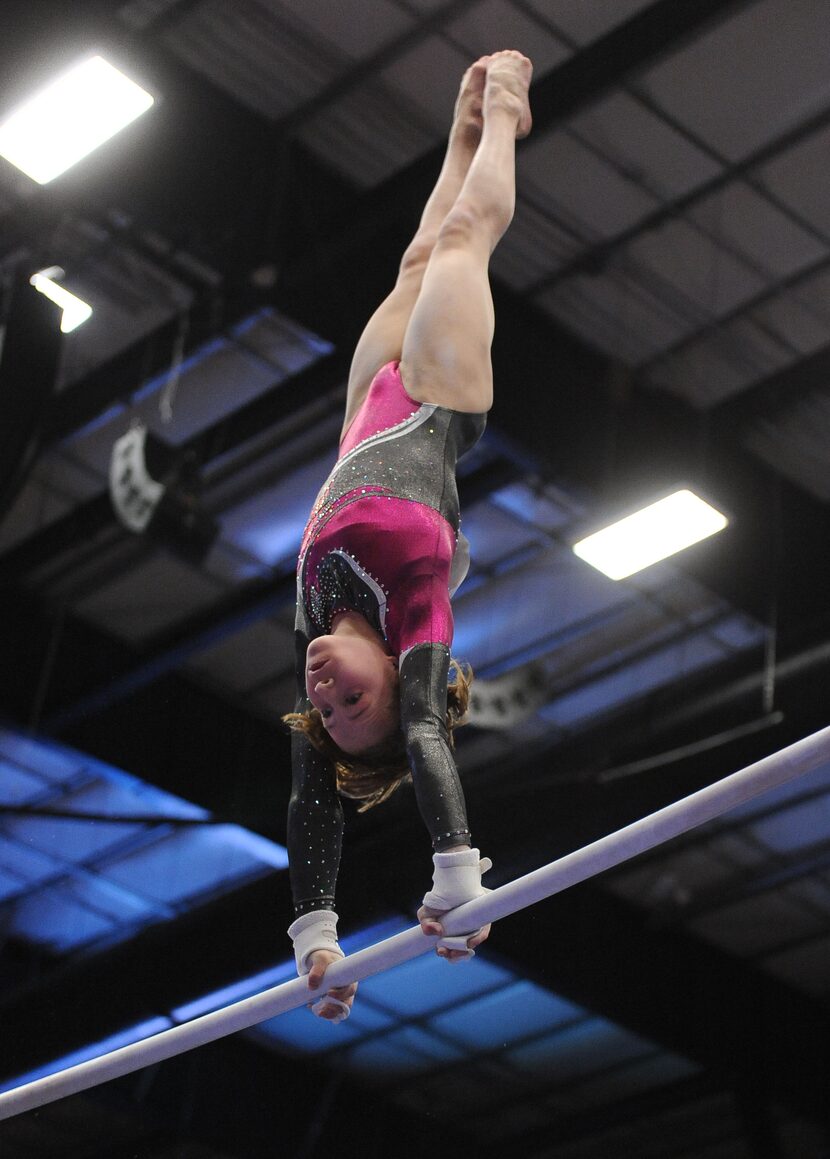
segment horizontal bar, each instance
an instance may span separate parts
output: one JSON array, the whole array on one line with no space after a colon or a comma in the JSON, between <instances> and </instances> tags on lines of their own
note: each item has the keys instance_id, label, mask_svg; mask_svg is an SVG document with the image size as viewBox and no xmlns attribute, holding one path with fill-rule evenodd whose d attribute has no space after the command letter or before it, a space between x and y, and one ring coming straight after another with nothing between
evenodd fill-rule
<instances>
[{"instance_id":1,"label":"horizontal bar","mask_svg":"<svg viewBox=\"0 0 830 1159\"><path fill-rule=\"evenodd\" d=\"M446 934L460 934L523 909L620 864L830 761L830 726L779 751L652 814L524 876L484 894L445 915L443 922ZM156 1063L247 1028L308 1003L310 996L305 979L296 978L239 1002L96 1058L0 1094L0 1121ZM330 988L358 982L430 951L439 939L425 936L417 926L335 962L325 975Z\"/></svg>"}]
</instances>

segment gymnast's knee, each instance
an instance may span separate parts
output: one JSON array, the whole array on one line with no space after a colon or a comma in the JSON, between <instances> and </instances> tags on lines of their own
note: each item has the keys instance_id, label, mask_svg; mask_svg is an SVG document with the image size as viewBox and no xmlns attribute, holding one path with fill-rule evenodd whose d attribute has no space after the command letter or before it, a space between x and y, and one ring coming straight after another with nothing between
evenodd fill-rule
<instances>
[{"instance_id":1,"label":"gymnast's knee","mask_svg":"<svg viewBox=\"0 0 830 1159\"><path fill-rule=\"evenodd\" d=\"M494 207L482 205L473 199L459 199L441 225L435 245L435 250L475 250L485 244L488 251L492 248L493 241L504 231L500 213L496 212Z\"/></svg>"},{"instance_id":2,"label":"gymnast's knee","mask_svg":"<svg viewBox=\"0 0 830 1159\"><path fill-rule=\"evenodd\" d=\"M414 277L422 277L433 251L437 238L437 234L432 231L429 232L419 232L412 240L404 253L400 263L399 272L399 280Z\"/></svg>"}]
</instances>

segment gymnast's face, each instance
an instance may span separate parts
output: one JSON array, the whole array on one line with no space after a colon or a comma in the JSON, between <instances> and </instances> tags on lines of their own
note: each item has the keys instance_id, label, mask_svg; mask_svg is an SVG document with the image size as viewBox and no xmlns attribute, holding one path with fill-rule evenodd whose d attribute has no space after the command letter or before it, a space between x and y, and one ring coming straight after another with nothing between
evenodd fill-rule
<instances>
[{"instance_id":1,"label":"gymnast's face","mask_svg":"<svg viewBox=\"0 0 830 1159\"><path fill-rule=\"evenodd\" d=\"M309 644L306 662L306 686L309 700L320 713L325 727L336 744L346 753L357 755L380 744L399 724L397 660L387 652L379 637L369 638L359 635L344 635L339 633L316 638Z\"/></svg>"}]
</instances>

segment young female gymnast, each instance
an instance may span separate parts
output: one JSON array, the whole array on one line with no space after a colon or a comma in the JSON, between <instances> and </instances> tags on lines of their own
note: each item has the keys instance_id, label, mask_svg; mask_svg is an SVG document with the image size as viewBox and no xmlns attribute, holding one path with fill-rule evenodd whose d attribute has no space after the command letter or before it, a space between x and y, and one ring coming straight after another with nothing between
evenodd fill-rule
<instances>
[{"instance_id":1,"label":"young female gymnast","mask_svg":"<svg viewBox=\"0 0 830 1159\"><path fill-rule=\"evenodd\" d=\"M328 964L343 956L337 943L334 895L344 821L337 793L362 799L366 808L384 799L411 771L418 806L435 849L433 883L418 914L424 933L442 935L441 914L482 893L481 874L491 864L472 847L463 796L451 749L451 732L467 705L466 679L457 668L448 692L452 627L450 596L462 577L455 461L480 438L492 400L490 349L495 324L488 275L489 258L512 217L515 199L515 140L531 130L528 94L532 65L519 52L507 50L479 59L463 77L442 171L403 259L395 288L371 318L357 345L350 373L339 459L318 497L305 531L299 559L296 633L298 697L296 711L285 718L292 727L293 786L288 819L288 849L296 918L290 928L298 968L312 991L319 990ZM356 986L332 989L311 1007L317 1015L336 1022L349 1014ZM436 951L450 961L466 957L489 935L488 926L459 938L441 938Z\"/></svg>"}]
</instances>

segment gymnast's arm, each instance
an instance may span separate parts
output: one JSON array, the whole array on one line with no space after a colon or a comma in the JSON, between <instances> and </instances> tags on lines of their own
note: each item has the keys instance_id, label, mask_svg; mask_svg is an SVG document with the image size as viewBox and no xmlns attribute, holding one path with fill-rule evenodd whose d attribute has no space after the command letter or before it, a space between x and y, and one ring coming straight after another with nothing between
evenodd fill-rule
<instances>
[{"instance_id":1,"label":"gymnast's arm","mask_svg":"<svg viewBox=\"0 0 830 1159\"><path fill-rule=\"evenodd\" d=\"M449 649L441 643L418 644L404 654L400 667L401 721L419 810L431 837L434 853L433 889L428 892L418 916L425 934L444 934L439 915L482 893L481 872L490 866L488 861L480 861L478 851L470 848L471 837L468 825L464 796L447 733L447 682L450 659ZM468 956L490 934L488 925L461 937L438 944L438 955L454 960Z\"/></svg>"},{"instance_id":2,"label":"gymnast's arm","mask_svg":"<svg viewBox=\"0 0 830 1159\"><path fill-rule=\"evenodd\" d=\"M335 771L332 761L317 750L302 732L291 731L292 789L288 810L287 837L291 885L296 918L315 910L333 909L341 852L343 828L343 810L336 791ZM296 713L303 713L311 708L305 685L305 666L309 636L302 607L298 607L295 643Z\"/></svg>"},{"instance_id":3,"label":"gymnast's arm","mask_svg":"<svg viewBox=\"0 0 830 1159\"><path fill-rule=\"evenodd\" d=\"M318 990L328 965L342 957L336 934L337 916L334 910L336 881L340 863L343 829L343 812L336 790L335 770L331 761L312 746L303 733L293 731L291 736L292 756L292 789L288 811L287 839L290 877L296 918L288 930L294 944L298 973L307 974L310 989ZM297 691L295 711L304 712L310 707L305 688L305 662L308 639L302 607L298 607L295 652ZM344 1015L340 1003L350 1007L356 987L352 986L329 991L339 1004L318 1003L314 1012L327 1019L336 1021Z\"/></svg>"},{"instance_id":4,"label":"gymnast's arm","mask_svg":"<svg viewBox=\"0 0 830 1159\"><path fill-rule=\"evenodd\" d=\"M449 648L439 643L424 643L415 646L405 653L400 666L401 725L405 740L419 810L431 837L434 851L440 851L471 843L463 792L448 737L446 722L447 700L447 683L450 659Z\"/></svg>"}]
</instances>

